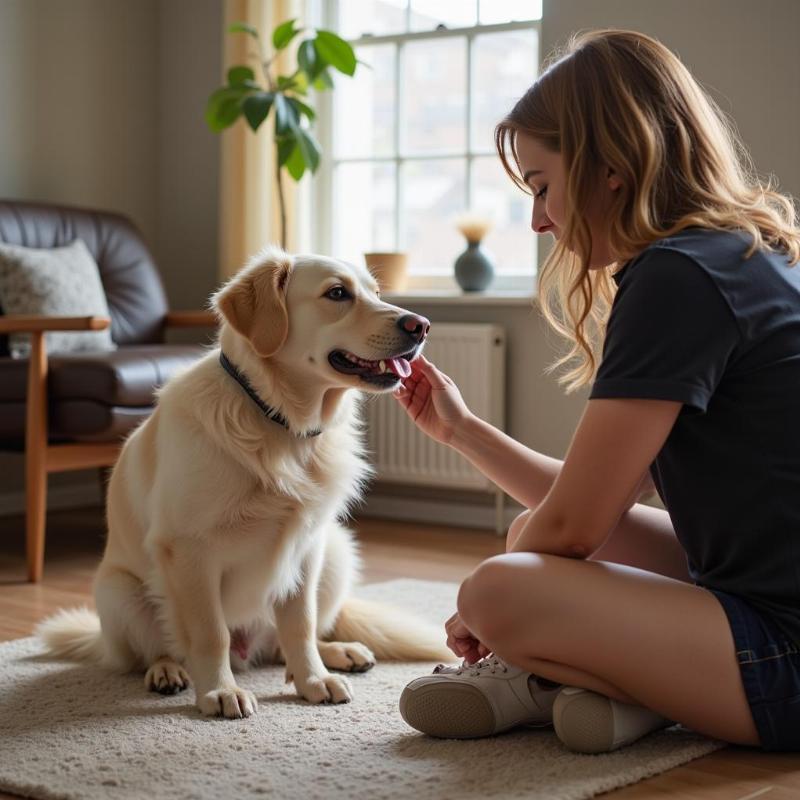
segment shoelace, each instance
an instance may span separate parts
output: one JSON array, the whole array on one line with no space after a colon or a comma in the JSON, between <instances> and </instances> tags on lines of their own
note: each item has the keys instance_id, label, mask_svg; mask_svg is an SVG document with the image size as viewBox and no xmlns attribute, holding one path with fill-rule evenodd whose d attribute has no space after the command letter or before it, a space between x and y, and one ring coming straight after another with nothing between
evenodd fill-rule
<instances>
[{"instance_id":1,"label":"shoelace","mask_svg":"<svg viewBox=\"0 0 800 800\"><path fill-rule=\"evenodd\" d=\"M471 677L480 677L487 670L493 675L499 670L503 672L507 672L508 668L504 661L493 655L489 655L470 665L463 661L459 667L440 664L433 670L434 675L443 673L460 675L468 671Z\"/></svg>"}]
</instances>

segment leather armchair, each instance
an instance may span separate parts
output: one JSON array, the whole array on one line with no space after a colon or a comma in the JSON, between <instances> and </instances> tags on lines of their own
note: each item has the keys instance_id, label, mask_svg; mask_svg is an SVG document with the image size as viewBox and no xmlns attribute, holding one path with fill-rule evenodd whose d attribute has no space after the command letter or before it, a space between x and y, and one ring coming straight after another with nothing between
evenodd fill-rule
<instances>
[{"instance_id":1,"label":"leather armchair","mask_svg":"<svg viewBox=\"0 0 800 800\"><path fill-rule=\"evenodd\" d=\"M217 323L211 311L170 312L158 270L140 233L128 219L118 214L42 203L0 200L0 242L38 248L65 246L77 238L82 238L98 265L111 317L72 317L0 316L0 450L24 450L26 469L26 546L29 581L38 583L43 573L46 511L47 476L50 472L113 465L125 437L154 410L154 392L177 371L206 352L202 345L165 344L165 331L171 327L214 327ZM49 330L96 330L110 326L117 351L47 355L44 333ZM30 359L13 359L8 355L7 334L20 331L32 333L32 349Z\"/></svg>"}]
</instances>

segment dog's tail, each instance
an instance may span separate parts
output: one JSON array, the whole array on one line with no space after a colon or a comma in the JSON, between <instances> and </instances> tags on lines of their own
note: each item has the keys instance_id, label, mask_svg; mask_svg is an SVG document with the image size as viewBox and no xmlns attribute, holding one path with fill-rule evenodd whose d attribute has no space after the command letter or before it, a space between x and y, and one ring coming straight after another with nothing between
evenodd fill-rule
<instances>
[{"instance_id":1,"label":"dog's tail","mask_svg":"<svg viewBox=\"0 0 800 800\"><path fill-rule=\"evenodd\" d=\"M84 662L100 663L103 659L105 650L101 632L100 621L96 613L84 606L80 608L63 609L39 623L35 630L35 634L45 645L50 656Z\"/></svg>"},{"instance_id":2,"label":"dog's tail","mask_svg":"<svg viewBox=\"0 0 800 800\"><path fill-rule=\"evenodd\" d=\"M358 641L370 648L378 659L393 661L440 661L447 662L457 660L453 653L446 647L444 629L418 619L391 606L351 597L344 602L333 630L333 638L338 641Z\"/></svg>"}]
</instances>

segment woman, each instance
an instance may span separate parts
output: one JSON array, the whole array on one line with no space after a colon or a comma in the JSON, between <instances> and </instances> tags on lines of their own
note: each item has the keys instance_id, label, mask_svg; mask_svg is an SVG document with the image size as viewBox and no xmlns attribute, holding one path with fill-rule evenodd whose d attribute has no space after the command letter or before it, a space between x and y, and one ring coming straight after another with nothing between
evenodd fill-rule
<instances>
[{"instance_id":1,"label":"woman","mask_svg":"<svg viewBox=\"0 0 800 800\"><path fill-rule=\"evenodd\" d=\"M460 587L457 611L446 624L449 646L465 662L411 682L401 697L401 712L411 725L434 736L485 736L522 724L552 724L565 745L588 753L614 749L672 721L728 742L774 750L800 749L800 414L800 269L800 236L793 204L753 177L742 147L716 107L673 53L649 36L621 30L580 35L533 85L496 129L496 146L507 172L533 196L532 229L557 241L539 277L539 298L546 316L573 346L557 364L572 364L563 380L572 388L592 382L590 397L564 462L533 452L470 413L452 381L422 357L395 396L422 431L457 450L526 508L507 532L507 553L481 563ZM635 502L655 485L667 511Z\"/></svg>"}]
</instances>

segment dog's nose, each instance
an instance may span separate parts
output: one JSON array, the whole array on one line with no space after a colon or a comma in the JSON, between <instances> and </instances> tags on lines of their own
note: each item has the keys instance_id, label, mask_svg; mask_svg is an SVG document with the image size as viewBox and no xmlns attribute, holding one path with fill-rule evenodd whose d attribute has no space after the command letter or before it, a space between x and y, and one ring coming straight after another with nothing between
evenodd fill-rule
<instances>
[{"instance_id":1,"label":"dog's nose","mask_svg":"<svg viewBox=\"0 0 800 800\"><path fill-rule=\"evenodd\" d=\"M426 337L430 328L430 323L428 319L419 315L413 314L407 314L398 319L397 324L403 332L409 336L417 343L421 343Z\"/></svg>"}]
</instances>

